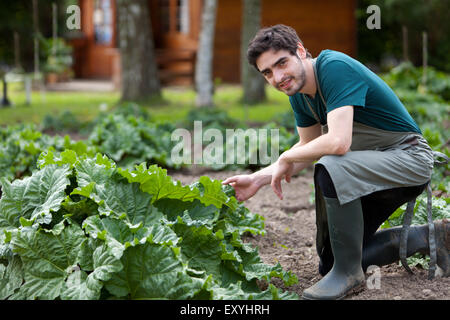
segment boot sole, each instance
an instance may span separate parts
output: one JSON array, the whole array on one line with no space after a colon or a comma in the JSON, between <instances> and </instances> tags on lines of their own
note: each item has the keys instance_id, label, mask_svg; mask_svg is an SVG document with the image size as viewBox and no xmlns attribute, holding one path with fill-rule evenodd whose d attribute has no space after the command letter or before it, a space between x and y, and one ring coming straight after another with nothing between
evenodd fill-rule
<instances>
[{"instance_id":1,"label":"boot sole","mask_svg":"<svg viewBox=\"0 0 450 320\"><path fill-rule=\"evenodd\" d=\"M341 300L346 297L350 295L355 294L361 288L365 286L366 281L365 279L358 283L357 283L350 288L342 295L337 297L333 297L324 299L311 297L303 295L302 296L302 300Z\"/></svg>"}]
</instances>

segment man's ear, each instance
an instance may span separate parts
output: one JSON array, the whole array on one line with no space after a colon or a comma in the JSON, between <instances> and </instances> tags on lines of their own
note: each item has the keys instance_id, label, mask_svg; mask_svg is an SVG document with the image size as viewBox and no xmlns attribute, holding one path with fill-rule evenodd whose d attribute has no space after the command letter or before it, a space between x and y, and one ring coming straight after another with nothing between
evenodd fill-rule
<instances>
[{"instance_id":1,"label":"man's ear","mask_svg":"<svg viewBox=\"0 0 450 320\"><path fill-rule=\"evenodd\" d=\"M299 41L298 44L296 52L297 56L301 59L305 59L306 57L306 51L302 44Z\"/></svg>"}]
</instances>

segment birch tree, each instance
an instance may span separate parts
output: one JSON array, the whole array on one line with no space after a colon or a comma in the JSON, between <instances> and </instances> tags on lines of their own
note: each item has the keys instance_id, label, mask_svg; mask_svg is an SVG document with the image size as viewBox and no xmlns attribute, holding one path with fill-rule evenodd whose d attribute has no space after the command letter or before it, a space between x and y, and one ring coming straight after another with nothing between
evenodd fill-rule
<instances>
[{"instance_id":1,"label":"birch tree","mask_svg":"<svg viewBox=\"0 0 450 320\"><path fill-rule=\"evenodd\" d=\"M213 80L213 51L215 27L217 7L217 0L205 0L203 10L200 36L199 41L199 46L197 54L195 77L195 84L197 93L196 104L199 107L209 107L213 106L213 93L214 89Z\"/></svg>"}]
</instances>

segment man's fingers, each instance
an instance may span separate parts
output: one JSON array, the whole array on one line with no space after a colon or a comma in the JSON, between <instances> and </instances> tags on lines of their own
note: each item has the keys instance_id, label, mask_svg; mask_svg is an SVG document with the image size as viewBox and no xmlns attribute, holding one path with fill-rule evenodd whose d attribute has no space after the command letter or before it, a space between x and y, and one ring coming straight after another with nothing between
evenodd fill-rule
<instances>
[{"instance_id":1,"label":"man's fingers","mask_svg":"<svg viewBox=\"0 0 450 320\"><path fill-rule=\"evenodd\" d=\"M291 175L287 174L285 177L286 182L290 183L291 181Z\"/></svg>"},{"instance_id":2,"label":"man's fingers","mask_svg":"<svg viewBox=\"0 0 450 320\"><path fill-rule=\"evenodd\" d=\"M272 180L271 186L276 195L282 200L283 198L281 186L281 180L277 178L276 178Z\"/></svg>"},{"instance_id":3,"label":"man's fingers","mask_svg":"<svg viewBox=\"0 0 450 320\"><path fill-rule=\"evenodd\" d=\"M229 184L233 182L236 182L238 178L239 177L231 177L229 178L228 178L221 183L224 184Z\"/></svg>"}]
</instances>

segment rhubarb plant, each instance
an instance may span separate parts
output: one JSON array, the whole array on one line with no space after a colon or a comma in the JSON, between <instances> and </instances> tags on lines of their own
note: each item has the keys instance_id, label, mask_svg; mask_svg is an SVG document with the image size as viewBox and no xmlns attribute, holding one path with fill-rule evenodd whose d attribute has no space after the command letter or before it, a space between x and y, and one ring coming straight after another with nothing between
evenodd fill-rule
<instances>
[{"instance_id":1,"label":"rhubarb plant","mask_svg":"<svg viewBox=\"0 0 450 320\"><path fill-rule=\"evenodd\" d=\"M166 170L154 165L148 167L144 162L133 169L119 168L113 160L101 154L91 157L69 149L59 153L51 150L41 153L37 162L38 170L28 177L11 181L1 178L3 194L0 203L0 299L258 299L298 299L297 295L276 287L270 280L275 277L281 278L286 286L297 283L296 276L278 265L268 265L262 261L257 248L243 241L243 234L264 235L264 218L252 213L233 196L233 189L205 176L191 185L183 185L168 175ZM269 283L263 291L260 281Z\"/></svg>"}]
</instances>

